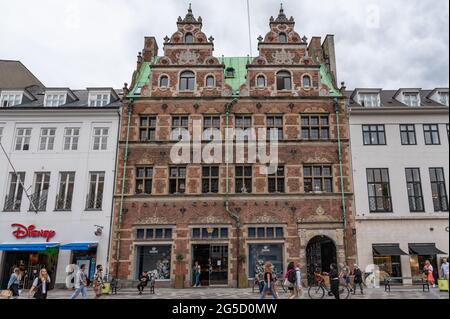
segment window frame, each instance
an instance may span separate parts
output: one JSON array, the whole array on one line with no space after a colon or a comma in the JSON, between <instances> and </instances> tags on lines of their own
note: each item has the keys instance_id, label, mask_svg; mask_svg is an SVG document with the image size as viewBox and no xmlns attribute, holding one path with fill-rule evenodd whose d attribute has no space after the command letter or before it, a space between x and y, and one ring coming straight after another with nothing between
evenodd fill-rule
<instances>
[{"instance_id":1,"label":"window frame","mask_svg":"<svg viewBox=\"0 0 450 319\"><path fill-rule=\"evenodd\" d=\"M281 70L276 73L276 85L277 91L286 92L290 92L294 89L292 77L292 73L286 70ZM289 82L285 81L289 80ZM280 84L282 83L283 85Z\"/></svg>"},{"instance_id":2,"label":"window frame","mask_svg":"<svg viewBox=\"0 0 450 319\"><path fill-rule=\"evenodd\" d=\"M135 170L135 195L141 196L152 195L153 193L154 168L153 166L137 166ZM150 192L147 192L147 186L146 182L150 182ZM142 191L140 193L138 190L138 186L141 182L142 187ZM140 176L140 172L142 169L144 172L144 176ZM150 169L151 172L150 177L148 173Z\"/></svg>"},{"instance_id":3,"label":"window frame","mask_svg":"<svg viewBox=\"0 0 450 319\"><path fill-rule=\"evenodd\" d=\"M330 114L300 114L300 128L301 140L308 141L329 141L331 138ZM318 130L318 138L312 138L312 134L313 130ZM312 118L318 118L318 124L316 125L312 124ZM309 125L305 125L303 121L307 119ZM326 132L327 138L322 137L324 131ZM305 132L308 131L308 138L305 137ZM326 118L326 125L321 121Z\"/></svg>"},{"instance_id":4,"label":"window frame","mask_svg":"<svg viewBox=\"0 0 450 319\"><path fill-rule=\"evenodd\" d=\"M158 88L163 89L168 89L170 85L170 80L168 75L167 74L163 74L159 77L158 82ZM167 84L165 85L162 84L162 81L165 79L167 82Z\"/></svg>"},{"instance_id":5,"label":"window frame","mask_svg":"<svg viewBox=\"0 0 450 319\"><path fill-rule=\"evenodd\" d=\"M308 74L304 74L303 76L302 74L302 88L306 90L309 90L313 88L314 87L313 85L313 81L312 76ZM309 81L309 85L307 86L305 85L305 81L306 77Z\"/></svg>"},{"instance_id":6,"label":"window frame","mask_svg":"<svg viewBox=\"0 0 450 319\"><path fill-rule=\"evenodd\" d=\"M203 166L202 167L202 194L219 194L220 192L220 166L216 165L205 165ZM213 191L213 182L218 184L217 185L217 191ZM204 186L206 181L208 184L208 190L206 193ZM213 169L217 169L217 175L213 175ZM208 174L207 177L204 173L206 168L208 170Z\"/></svg>"},{"instance_id":7,"label":"window frame","mask_svg":"<svg viewBox=\"0 0 450 319\"><path fill-rule=\"evenodd\" d=\"M187 190L187 166L170 166L169 169L169 185L168 190L170 195L182 195L186 194ZM175 169L177 170L177 174L176 176L172 176L172 170L173 170ZM175 190L172 189L172 182L175 181ZM184 190L180 193L181 188L181 184L184 184ZM180 173L184 169L185 173L183 177Z\"/></svg>"},{"instance_id":8,"label":"window frame","mask_svg":"<svg viewBox=\"0 0 450 319\"><path fill-rule=\"evenodd\" d=\"M402 102L409 107L419 107L421 106L421 102L420 93L416 92L403 92L402 97ZM417 104L418 105L414 105L413 101L410 97L415 96Z\"/></svg>"},{"instance_id":9,"label":"window frame","mask_svg":"<svg viewBox=\"0 0 450 319\"><path fill-rule=\"evenodd\" d=\"M63 142L63 151L69 152L70 151L78 151L78 147L81 133L81 127L65 127L64 129ZM71 133L71 135L67 135L69 129ZM66 149L66 145L70 145L68 149ZM75 132L77 131L79 132L76 136ZM66 143L68 138L70 143Z\"/></svg>"},{"instance_id":10,"label":"window frame","mask_svg":"<svg viewBox=\"0 0 450 319\"><path fill-rule=\"evenodd\" d=\"M441 212L449 212L449 204L445 176L445 171L443 167L430 167L429 170L432 196L434 212L438 213ZM438 191L437 198L433 191L433 187L435 183ZM440 172L442 175L442 181L440 181L437 172ZM439 208L436 204L435 200L439 200ZM435 177L433 181L432 171L434 173ZM445 209L444 204L446 207Z\"/></svg>"},{"instance_id":11,"label":"window frame","mask_svg":"<svg viewBox=\"0 0 450 319\"><path fill-rule=\"evenodd\" d=\"M372 108L377 107L381 107L381 100L380 93L370 92L359 92L358 95L358 103L363 107Z\"/></svg>"},{"instance_id":12,"label":"window frame","mask_svg":"<svg viewBox=\"0 0 450 319\"><path fill-rule=\"evenodd\" d=\"M111 92L105 91L91 91L93 92L89 92L89 96L88 99L89 103L88 106L91 107L103 107L109 105L111 102Z\"/></svg>"},{"instance_id":13,"label":"window frame","mask_svg":"<svg viewBox=\"0 0 450 319\"><path fill-rule=\"evenodd\" d=\"M57 128L53 127L41 127L39 141L39 151L54 151L54 150ZM47 130L47 134L43 134L45 130ZM54 134L50 134L53 130ZM44 143L44 148L42 148L42 147ZM51 148L49 147L51 144Z\"/></svg>"},{"instance_id":14,"label":"window frame","mask_svg":"<svg viewBox=\"0 0 450 319\"><path fill-rule=\"evenodd\" d=\"M57 194L55 204L55 211L72 211L73 197L75 185L76 172L59 172L59 180ZM60 197L64 197L62 201L64 207L60 206L61 201ZM69 202L70 207L67 207ZM69 192L71 188L71 193Z\"/></svg>"},{"instance_id":15,"label":"window frame","mask_svg":"<svg viewBox=\"0 0 450 319\"><path fill-rule=\"evenodd\" d=\"M59 107L63 105L67 104L67 92L49 91L51 92L45 92L44 101L44 107ZM51 101L51 104L48 103Z\"/></svg>"},{"instance_id":16,"label":"window frame","mask_svg":"<svg viewBox=\"0 0 450 319\"><path fill-rule=\"evenodd\" d=\"M384 124L363 124L362 127L363 141L363 145L366 146L386 146L387 144L386 133L386 129ZM366 134L369 134L369 137L370 143L366 143ZM376 142L373 142L372 136L373 137L374 135L372 134L376 134ZM380 143L380 135L382 132L383 143ZM374 126L377 129L373 130ZM381 126L382 130L379 130ZM366 131L365 128L369 128Z\"/></svg>"},{"instance_id":17,"label":"window frame","mask_svg":"<svg viewBox=\"0 0 450 319\"><path fill-rule=\"evenodd\" d=\"M278 42L281 44L287 44L288 42L288 35L284 32L280 32L278 35Z\"/></svg>"},{"instance_id":18,"label":"window frame","mask_svg":"<svg viewBox=\"0 0 450 319\"><path fill-rule=\"evenodd\" d=\"M101 211L103 208L104 195L105 191L106 179L106 173L98 171L99 172L89 172L88 191L86 205L86 211ZM93 184L92 178L95 174L96 177L95 182L95 189L93 194L91 194ZM93 207L89 207L91 202L93 202ZM100 185L102 185L101 190L101 194L100 191Z\"/></svg>"},{"instance_id":19,"label":"window frame","mask_svg":"<svg viewBox=\"0 0 450 319\"><path fill-rule=\"evenodd\" d=\"M93 141L92 150L97 152L98 151L108 151L108 144L110 129L109 127L94 127L93 130L92 135ZM97 134L96 130L100 130L100 134ZM105 133L105 129L106 131L106 136Z\"/></svg>"},{"instance_id":20,"label":"window frame","mask_svg":"<svg viewBox=\"0 0 450 319\"><path fill-rule=\"evenodd\" d=\"M250 165L236 165L235 168L235 193L238 194L252 194L253 192L253 167ZM238 175L238 169L242 169L242 175ZM238 185L241 181L243 188L239 189ZM248 176L247 173L246 169L250 169L250 173ZM243 189L247 190L245 193Z\"/></svg>"},{"instance_id":21,"label":"window frame","mask_svg":"<svg viewBox=\"0 0 450 319\"><path fill-rule=\"evenodd\" d=\"M24 93L23 91L1 91L0 98L0 108L2 107L6 108L8 107L12 107L20 105L23 103L23 99ZM15 98L11 99L11 97ZM5 102L7 102L6 104L5 106ZM12 104L11 103L12 100Z\"/></svg>"},{"instance_id":22,"label":"window frame","mask_svg":"<svg viewBox=\"0 0 450 319\"><path fill-rule=\"evenodd\" d=\"M416 126L415 124L400 124L399 129L400 127L400 136L401 144L405 146L418 145L417 141ZM406 141L403 139L405 133L406 135ZM413 138L414 142L411 141ZM413 134L412 136L410 135Z\"/></svg>"},{"instance_id":23,"label":"window frame","mask_svg":"<svg viewBox=\"0 0 450 319\"><path fill-rule=\"evenodd\" d=\"M157 115L140 115L139 118L139 141L142 142L153 142L157 140L156 138L157 128ZM145 133L146 137L144 140L142 137L143 133ZM147 124L148 125L143 125L143 120L145 120ZM151 124L155 124L154 126ZM153 134L153 139L152 137Z\"/></svg>"},{"instance_id":24,"label":"window frame","mask_svg":"<svg viewBox=\"0 0 450 319\"><path fill-rule=\"evenodd\" d=\"M266 76L262 74L258 74L256 77L255 84L256 88L262 89L260 88L266 88L267 86L267 80ZM262 79L263 81L263 85L260 85L259 80Z\"/></svg>"},{"instance_id":25,"label":"window frame","mask_svg":"<svg viewBox=\"0 0 450 319\"><path fill-rule=\"evenodd\" d=\"M194 36L192 32L187 32L184 36L184 43L187 44L193 44L194 42ZM188 40L189 38L189 42Z\"/></svg>"},{"instance_id":26,"label":"window frame","mask_svg":"<svg viewBox=\"0 0 450 319\"><path fill-rule=\"evenodd\" d=\"M276 172L272 174L267 175L268 191L269 194L282 194L286 193L286 169L284 165L279 165ZM271 183L273 183L275 189L271 190ZM282 175L279 174L282 169ZM281 185L281 189L280 191L280 187Z\"/></svg>"},{"instance_id":27,"label":"window frame","mask_svg":"<svg viewBox=\"0 0 450 319\"><path fill-rule=\"evenodd\" d=\"M269 114L271 115L266 115L266 130L267 140L270 140L272 135L271 134L273 129L278 131L278 140L284 140L284 116L282 115L277 115ZM281 124L276 124L279 123L280 118L281 120ZM270 119L271 123L269 125L269 121Z\"/></svg>"},{"instance_id":28,"label":"window frame","mask_svg":"<svg viewBox=\"0 0 450 319\"><path fill-rule=\"evenodd\" d=\"M370 213L393 213L393 209L392 192L390 182L390 173L388 168L366 168L366 175L368 191L368 196L369 200L368 203ZM387 198L383 195L378 197L375 190L374 195L375 196L371 196L371 186L376 187L381 184L381 186L386 185L388 186L388 194ZM378 203L377 201L380 197L383 201L383 205L386 204L385 200L388 200L389 207L387 210L384 206L382 210L378 208ZM381 178L381 182L377 182L375 176L375 171L379 171L379 174ZM371 199L375 199L376 208L374 211L371 207ZM371 170L374 182L369 181L369 172ZM385 172L387 177L387 182L383 180L383 172ZM382 186L382 193L384 190Z\"/></svg>"},{"instance_id":29,"label":"window frame","mask_svg":"<svg viewBox=\"0 0 450 319\"><path fill-rule=\"evenodd\" d=\"M184 138L183 137L182 131L185 130L189 132L189 122L190 118L189 115L172 115L171 118L171 138L170 136L171 141L180 141ZM175 126L175 120L179 120L179 124ZM175 139L174 131L178 132L178 134ZM185 126L184 123L188 123Z\"/></svg>"},{"instance_id":30,"label":"window frame","mask_svg":"<svg viewBox=\"0 0 450 319\"><path fill-rule=\"evenodd\" d=\"M193 92L195 91L196 81L196 76L195 72L189 70L185 70L185 71L180 72L179 79L179 91L182 92Z\"/></svg>"},{"instance_id":31,"label":"window frame","mask_svg":"<svg viewBox=\"0 0 450 319\"><path fill-rule=\"evenodd\" d=\"M439 128L439 124L423 124L424 137L425 145L430 146L442 145L441 144L440 133ZM431 143L427 141L427 134L429 134L429 136L431 139ZM431 127L436 127L436 129L435 130ZM434 134L432 133L436 133L436 136L432 135ZM437 141L436 142L435 137L437 138ZM428 130L427 128L428 126Z\"/></svg>"},{"instance_id":32,"label":"window frame","mask_svg":"<svg viewBox=\"0 0 450 319\"><path fill-rule=\"evenodd\" d=\"M210 74L208 74L205 78L205 87L209 89L212 89L216 87L216 80L214 75ZM212 85L209 85L208 81L211 80L212 78Z\"/></svg>"},{"instance_id":33,"label":"window frame","mask_svg":"<svg viewBox=\"0 0 450 319\"><path fill-rule=\"evenodd\" d=\"M26 176L26 172L9 172L9 180L7 190L7 194L5 198L4 206L3 211L6 212L20 212L21 210L23 195L25 193L24 184ZM14 201L10 206L8 205L12 198ZM12 180L16 177L15 181Z\"/></svg>"},{"instance_id":34,"label":"window frame","mask_svg":"<svg viewBox=\"0 0 450 319\"><path fill-rule=\"evenodd\" d=\"M420 168L405 168L405 174L408 199L409 206L410 212L415 213L420 213L425 212L424 196L423 192L422 183L421 173ZM413 209L412 200L416 208ZM414 178L418 175L418 179ZM408 191L412 188L412 192ZM416 194L418 191L419 195Z\"/></svg>"},{"instance_id":35,"label":"window frame","mask_svg":"<svg viewBox=\"0 0 450 319\"><path fill-rule=\"evenodd\" d=\"M33 194L31 196L32 203L30 203L29 211L34 211L35 207L38 212L45 212L47 209L47 204L50 186L51 172L34 172L33 190ZM33 209L33 204L35 205Z\"/></svg>"},{"instance_id":36,"label":"window frame","mask_svg":"<svg viewBox=\"0 0 450 319\"><path fill-rule=\"evenodd\" d=\"M334 194L334 188L333 165L331 164L303 164L303 178L304 192L308 194ZM316 191L316 182L320 180L321 189ZM324 174L325 169L329 169L330 173L328 176ZM320 175L316 175L316 169L320 169ZM327 189L327 185L331 185L331 189ZM306 171L308 169L310 170L310 174L307 174ZM307 185L309 185L308 189L310 189L310 191L307 190Z\"/></svg>"},{"instance_id":37,"label":"window frame","mask_svg":"<svg viewBox=\"0 0 450 319\"><path fill-rule=\"evenodd\" d=\"M26 152L31 151L31 141L33 130L33 128L29 127L20 127L16 128L16 134L14 146L14 151L17 152ZM20 131L24 131L22 135L18 135ZM19 144L19 138L20 140L20 149L17 148ZM29 148L25 149L25 147L27 144Z\"/></svg>"}]
</instances>

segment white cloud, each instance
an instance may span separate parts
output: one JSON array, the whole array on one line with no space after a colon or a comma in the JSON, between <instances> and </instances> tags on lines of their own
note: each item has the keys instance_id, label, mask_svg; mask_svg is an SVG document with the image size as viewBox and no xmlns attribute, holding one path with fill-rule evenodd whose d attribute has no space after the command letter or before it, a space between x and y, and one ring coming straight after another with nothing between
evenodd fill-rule
<instances>
[{"instance_id":1,"label":"white cloud","mask_svg":"<svg viewBox=\"0 0 450 319\"><path fill-rule=\"evenodd\" d=\"M246 56L249 52L246 0L229 0L223 1L201 0L184 1L174 0L73 0L69 1L51 0L20 0L16 1L0 0L0 59L19 59L26 65L48 86L68 86L75 89L91 86L107 86L122 87L124 82L129 82L135 66L137 52L142 49L144 35L156 35L162 54L163 38L175 32L177 16L185 16L188 4L192 2L194 14L202 16L206 33L215 37L215 55ZM296 28L299 33L308 37L335 34L337 49L338 76L340 81L346 81L348 87L419 87L428 88L448 86L449 24L449 2L441 0L373 0L369 1L349 0L284 0L286 14L296 19ZM255 56L258 35L264 35L268 30L269 17L278 13L279 1L269 0L251 0L252 41L253 52Z\"/></svg>"}]
</instances>

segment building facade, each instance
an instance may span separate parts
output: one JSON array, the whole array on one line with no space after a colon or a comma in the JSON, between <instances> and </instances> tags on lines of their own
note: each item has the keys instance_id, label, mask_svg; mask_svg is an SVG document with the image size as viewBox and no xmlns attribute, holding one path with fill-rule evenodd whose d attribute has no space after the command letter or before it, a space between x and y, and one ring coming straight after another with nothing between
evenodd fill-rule
<instances>
[{"instance_id":1,"label":"building facade","mask_svg":"<svg viewBox=\"0 0 450 319\"><path fill-rule=\"evenodd\" d=\"M66 267L70 264L86 264L91 280L96 264L108 265L108 257L119 121L120 99L115 90L107 88L92 88L85 90L72 90L64 88L46 88L38 81L31 83L26 79L33 78L19 62L3 61L8 67L8 73L1 73L11 79L20 79L14 85L3 79L9 86L0 89L1 102L0 111L0 212L0 275L1 289L5 288L10 275L16 266L24 273L24 285L29 288L36 271L45 266L48 270L52 280L57 286L65 286L67 274Z\"/></svg>"},{"instance_id":2,"label":"building facade","mask_svg":"<svg viewBox=\"0 0 450 319\"><path fill-rule=\"evenodd\" d=\"M436 279L442 256L448 256L449 248L448 184L449 178L449 145L448 141L449 117L449 89L432 90L406 89L391 91L376 89L358 89L347 93L349 104L351 143L355 196L356 222L359 264L364 268L373 264L379 267L381 280L387 275L395 277L410 277L414 281L420 281L425 260L430 260L434 267ZM404 283L412 283L409 278Z\"/></svg>"},{"instance_id":3,"label":"building facade","mask_svg":"<svg viewBox=\"0 0 450 319\"><path fill-rule=\"evenodd\" d=\"M139 53L137 66L124 106L119 145L110 269L115 276L130 283L136 280L143 271L152 272L161 286L188 286L192 284L192 268L197 261L202 269L201 282L203 286L248 286L265 261L273 262L276 273L284 272L288 262L300 262L305 281L317 266L326 272L332 262L354 262L356 258L354 231L352 183L348 123L344 96L336 86L336 68L333 36L308 39L296 33L294 18L287 18L282 8L277 18L271 18L268 34L258 39L259 57L214 57L214 38L203 34L201 17L195 18L190 8L185 18L178 18L175 34L164 39L163 55L159 55L158 45L154 37L146 37L143 53ZM278 165L276 171L266 175L261 169L267 166L260 161L239 161L236 156L223 156L227 149L221 141L215 149L206 148L211 138L210 130L215 129L223 138L227 128L242 129L262 128L278 134ZM187 160L174 160L180 140L186 145L194 147ZM186 142L185 135L194 136L197 129L204 138L200 144ZM216 155L215 160L209 161L196 155L197 146L207 155ZM237 142L231 142L234 151L226 154L237 155Z\"/></svg>"}]
</instances>

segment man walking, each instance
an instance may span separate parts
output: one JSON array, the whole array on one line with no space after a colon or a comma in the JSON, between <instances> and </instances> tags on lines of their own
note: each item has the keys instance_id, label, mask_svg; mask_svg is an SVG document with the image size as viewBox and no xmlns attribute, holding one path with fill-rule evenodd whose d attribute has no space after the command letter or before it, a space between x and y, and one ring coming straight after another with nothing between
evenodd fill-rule
<instances>
[{"instance_id":1,"label":"man walking","mask_svg":"<svg viewBox=\"0 0 450 319\"><path fill-rule=\"evenodd\" d=\"M447 281L448 284L449 280L449 264L447 260L447 259L443 258L445 259L442 260L441 269L442 278Z\"/></svg>"},{"instance_id":2,"label":"man walking","mask_svg":"<svg viewBox=\"0 0 450 319\"><path fill-rule=\"evenodd\" d=\"M81 292L83 299L87 299L87 276L85 272L86 265L82 264L79 270L76 275L75 280L75 291L70 298L71 299L76 299Z\"/></svg>"}]
</instances>

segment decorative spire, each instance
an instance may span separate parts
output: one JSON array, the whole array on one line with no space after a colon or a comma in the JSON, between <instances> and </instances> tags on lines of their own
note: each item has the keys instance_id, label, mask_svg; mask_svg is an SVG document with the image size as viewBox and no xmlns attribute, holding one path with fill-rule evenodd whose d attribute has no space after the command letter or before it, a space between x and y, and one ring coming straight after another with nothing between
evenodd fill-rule
<instances>
[{"instance_id":1,"label":"decorative spire","mask_svg":"<svg viewBox=\"0 0 450 319\"><path fill-rule=\"evenodd\" d=\"M270 22L273 23L278 23L276 24L283 23L294 23L294 20L292 16L289 20L287 17L284 11L283 3L280 4L280 9L278 17L274 20L273 17L271 17Z\"/></svg>"},{"instance_id":2,"label":"decorative spire","mask_svg":"<svg viewBox=\"0 0 450 319\"><path fill-rule=\"evenodd\" d=\"M189 3L188 11L184 19L179 18L178 21L178 23L190 23L195 24L200 23L201 25L202 21L201 17L200 16L198 20L196 19L195 18L193 14L192 7L191 3Z\"/></svg>"}]
</instances>

